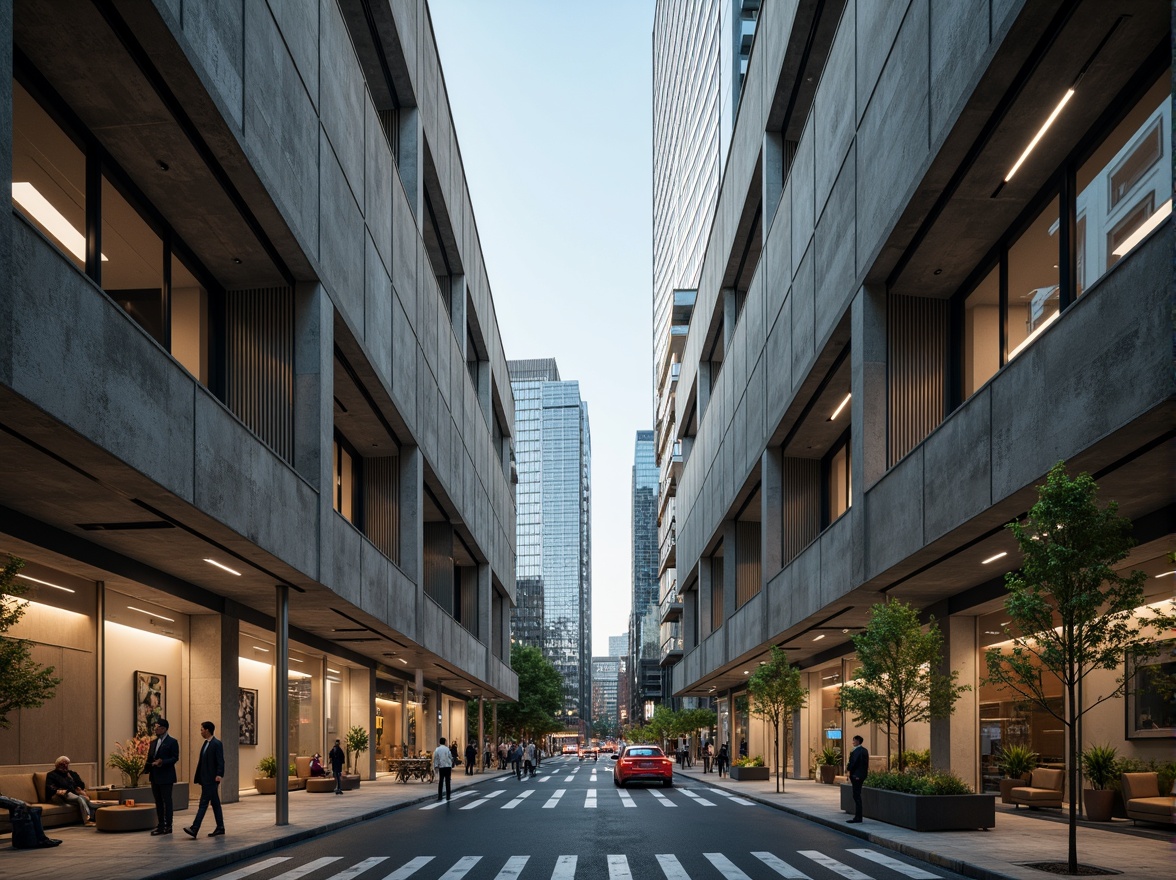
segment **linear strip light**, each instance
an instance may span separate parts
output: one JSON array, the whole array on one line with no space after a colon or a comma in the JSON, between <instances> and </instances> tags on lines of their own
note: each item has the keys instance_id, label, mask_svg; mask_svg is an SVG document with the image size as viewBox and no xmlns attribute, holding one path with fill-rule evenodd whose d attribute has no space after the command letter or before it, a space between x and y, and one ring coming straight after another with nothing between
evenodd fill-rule
<instances>
[{"instance_id":1,"label":"linear strip light","mask_svg":"<svg viewBox=\"0 0 1176 880\"><path fill-rule=\"evenodd\" d=\"M236 576L241 576L241 573L210 558L204 558L204 561L227 572Z\"/></svg>"},{"instance_id":2,"label":"linear strip light","mask_svg":"<svg viewBox=\"0 0 1176 880\"><path fill-rule=\"evenodd\" d=\"M1025 348L1031 344L1036 338L1060 316L1061 312L1057 311L1049 316L1042 324L1033 331L1008 354L1008 361L1010 362Z\"/></svg>"},{"instance_id":3,"label":"linear strip light","mask_svg":"<svg viewBox=\"0 0 1176 880\"><path fill-rule=\"evenodd\" d=\"M1075 93L1074 88L1069 88L1053 111L1050 115L1005 177L1004 182L1009 182L1019 168L1039 142Z\"/></svg>"},{"instance_id":4,"label":"linear strip light","mask_svg":"<svg viewBox=\"0 0 1176 880\"><path fill-rule=\"evenodd\" d=\"M1001 552L982 561L981 565L982 564L986 565L991 563L1008 555L1008 552Z\"/></svg>"},{"instance_id":5,"label":"linear strip light","mask_svg":"<svg viewBox=\"0 0 1176 880\"><path fill-rule=\"evenodd\" d=\"M64 247L79 260L84 262L86 258L86 239L55 206L38 191L31 182L12 182L12 198ZM101 261L108 261L107 256L101 255Z\"/></svg>"},{"instance_id":6,"label":"linear strip light","mask_svg":"<svg viewBox=\"0 0 1176 880\"><path fill-rule=\"evenodd\" d=\"M852 394L848 393L830 417L829 421L835 420L850 401Z\"/></svg>"},{"instance_id":7,"label":"linear strip light","mask_svg":"<svg viewBox=\"0 0 1176 880\"><path fill-rule=\"evenodd\" d=\"M1113 251L1113 255L1122 258L1165 219L1172 213L1172 201L1170 197L1163 205L1147 219L1125 240Z\"/></svg>"},{"instance_id":8,"label":"linear strip light","mask_svg":"<svg viewBox=\"0 0 1176 880\"><path fill-rule=\"evenodd\" d=\"M70 593L75 593L75 590L61 586L23 574L18 574L17 577L28 581L56 589L62 591Z\"/></svg>"},{"instance_id":9,"label":"linear strip light","mask_svg":"<svg viewBox=\"0 0 1176 880\"><path fill-rule=\"evenodd\" d=\"M151 617L156 618L170 622L175 622L174 619L149 611L132 606L125 606L130 610L147 615Z\"/></svg>"},{"instance_id":10,"label":"linear strip light","mask_svg":"<svg viewBox=\"0 0 1176 880\"><path fill-rule=\"evenodd\" d=\"M1176 570L1173 570L1156 575L1155 578L1159 578L1167 576L1176 575Z\"/></svg>"}]
</instances>

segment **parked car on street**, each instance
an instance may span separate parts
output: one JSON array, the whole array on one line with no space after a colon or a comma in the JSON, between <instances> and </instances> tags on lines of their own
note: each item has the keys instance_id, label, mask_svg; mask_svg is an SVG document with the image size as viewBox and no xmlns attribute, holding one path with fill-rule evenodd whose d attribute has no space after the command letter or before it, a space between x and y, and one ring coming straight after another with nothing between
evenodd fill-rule
<instances>
[{"instance_id":1,"label":"parked car on street","mask_svg":"<svg viewBox=\"0 0 1176 880\"><path fill-rule=\"evenodd\" d=\"M667 757L660 747L649 745L631 745L623 748L619 755L612 755L614 784L619 787L624 787L635 781L660 781L663 786L668 787L673 786L673 761Z\"/></svg>"}]
</instances>

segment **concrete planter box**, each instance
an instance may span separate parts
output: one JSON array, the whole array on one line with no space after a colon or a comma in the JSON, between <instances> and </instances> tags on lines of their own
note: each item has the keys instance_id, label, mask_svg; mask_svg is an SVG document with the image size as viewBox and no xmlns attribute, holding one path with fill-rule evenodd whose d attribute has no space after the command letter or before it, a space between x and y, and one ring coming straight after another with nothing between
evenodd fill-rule
<instances>
[{"instance_id":1,"label":"concrete planter box","mask_svg":"<svg viewBox=\"0 0 1176 880\"><path fill-rule=\"evenodd\" d=\"M730 769L730 778L737 781L767 781L770 777L770 768L766 767L748 767L732 766Z\"/></svg>"},{"instance_id":2,"label":"concrete planter box","mask_svg":"<svg viewBox=\"0 0 1176 880\"><path fill-rule=\"evenodd\" d=\"M361 777L357 774L345 774L347 773L341 775L341 786L342 790L346 791L358 789L360 787Z\"/></svg>"},{"instance_id":3,"label":"concrete planter box","mask_svg":"<svg viewBox=\"0 0 1176 880\"><path fill-rule=\"evenodd\" d=\"M934 795L915 795L867 787L862 788L863 816L918 831L963 830L979 828L988 829L994 827L996 794ZM841 789L841 809L852 815L854 808L851 784L842 784Z\"/></svg>"},{"instance_id":4,"label":"concrete planter box","mask_svg":"<svg viewBox=\"0 0 1176 880\"><path fill-rule=\"evenodd\" d=\"M128 799L133 800L137 804L154 804L154 798L150 786L135 786L133 787L117 787L109 790L109 799L117 799L120 804L125 804ZM179 782L173 785L172 791L173 811L183 811L189 809L189 783ZM95 794L105 798L108 792L97 792Z\"/></svg>"}]
</instances>

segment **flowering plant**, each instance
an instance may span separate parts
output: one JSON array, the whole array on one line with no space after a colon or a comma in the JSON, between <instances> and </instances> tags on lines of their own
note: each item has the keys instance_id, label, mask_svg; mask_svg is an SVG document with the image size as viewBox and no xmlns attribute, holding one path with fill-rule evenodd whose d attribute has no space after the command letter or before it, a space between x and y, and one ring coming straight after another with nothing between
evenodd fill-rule
<instances>
[{"instance_id":1,"label":"flowering plant","mask_svg":"<svg viewBox=\"0 0 1176 880\"><path fill-rule=\"evenodd\" d=\"M130 786L137 786L139 778L145 771L151 741L151 737L145 736L135 736L122 743L115 742L116 750L110 754L107 765L111 768L118 770L124 774Z\"/></svg>"},{"instance_id":2,"label":"flowering plant","mask_svg":"<svg viewBox=\"0 0 1176 880\"><path fill-rule=\"evenodd\" d=\"M761 767L765 766L762 756L756 755L754 756L744 756L736 758L732 763L732 766L743 767Z\"/></svg>"}]
</instances>

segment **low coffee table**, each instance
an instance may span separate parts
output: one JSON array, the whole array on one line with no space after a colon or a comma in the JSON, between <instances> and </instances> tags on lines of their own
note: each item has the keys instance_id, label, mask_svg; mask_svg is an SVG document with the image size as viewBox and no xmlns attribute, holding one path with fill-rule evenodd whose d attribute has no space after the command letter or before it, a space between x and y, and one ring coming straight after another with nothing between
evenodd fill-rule
<instances>
[{"instance_id":1,"label":"low coffee table","mask_svg":"<svg viewBox=\"0 0 1176 880\"><path fill-rule=\"evenodd\" d=\"M96 825L98 831L109 832L120 832L149 830L155 828L157 824L156 809L154 804L137 804L133 806L121 805L105 806L96 813Z\"/></svg>"}]
</instances>

